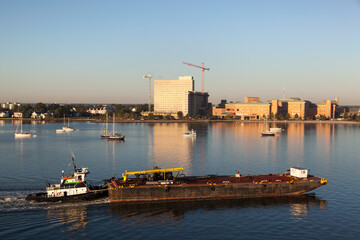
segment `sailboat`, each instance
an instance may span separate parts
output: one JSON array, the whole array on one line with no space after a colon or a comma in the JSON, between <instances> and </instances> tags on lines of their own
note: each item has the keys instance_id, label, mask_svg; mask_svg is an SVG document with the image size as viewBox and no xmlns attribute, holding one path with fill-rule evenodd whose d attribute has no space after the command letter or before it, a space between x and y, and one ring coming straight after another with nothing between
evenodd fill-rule
<instances>
[{"instance_id":1,"label":"sailboat","mask_svg":"<svg viewBox=\"0 0 360 240\"><path fill-rule=\"evenodd\" d=\"M123 140L125 139L125 135L124 135L120 133L115 133L115 113L113 116L113 131L112 133L108 133L100 137L105 138L111 140Z\"/></svg>"},{"instance_id":2,"label":"sailboat","mask_svg":"<svg viewBox=\"0 0 360 240\"><path fill-rule=\"evenodd\" d=\"M283 130L282 128L276 127L275 118L275 115L274 118L274 125L275 127L269 129L271 130L268 131L280 134Z\"/></svg>"},{"instance_id":3,"label":"sailboat","mask_svg":"<svg viewBox=\"0 0 360 240\"><path fill-rule=\"evenodd\" d=\"M68 121L68 126L66 126L65 119L65 113L64 116L64 127L63 125L62 129L56 129L56 133L59 133L70 132L74 131L74 128L69 127L69 118Z\"/></svg>"},{"instance_id":4,"label":"sailboat","mask_svg":"<svg viewBox=\"0 0 360 240\"><path fill-rule=\"evenodd\" d=\"M104 134L101 134L100 137L103 138L109 138L110 135L108 131L108 113L106 113L106 126L104 130Z\"/></svg>"},{"instance_id":5,"label":"sailboat","mask_svg":"<svg viewBox=\"0 0 360 240\"><path fill-rule=\"evenodd\" d=\"M24 132L22 128L22 118L20 119L21 123L21 129L19 133L18 130L18 126L17 129L15 132L15 138L25 138L30 137L32 136L30 132Z\"/></svg>"},{"instance_id":6,"label":"sailboat","mask_svg":"<svg viewBox=\"0 0 360 240\"><path fill-rule=\"evenodd\" d=\"M269 130L266 129L266 124L267 126L266 122L266 118L264 121L264 129L261 133L262 136L275 136L275 132L273 132Z\"/></svg>"}]
</instances>

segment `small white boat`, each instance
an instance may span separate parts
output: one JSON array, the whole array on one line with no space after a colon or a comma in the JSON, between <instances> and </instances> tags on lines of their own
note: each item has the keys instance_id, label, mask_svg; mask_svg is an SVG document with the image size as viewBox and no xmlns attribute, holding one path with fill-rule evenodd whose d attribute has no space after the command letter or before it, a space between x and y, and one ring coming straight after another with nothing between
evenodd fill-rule
<instances>
[{"instance_id":1,"label":"small white boat","mask_svg":"<svg viewBox=\"0 0 360 240\"><path fill-rule=\"evenodd\" d=\"M261 132L261 135L265 137L266 136L275 136L276 133L274 132L268 131L264 131L266 132Z\"/></svg>"},{"instance_id":2,"label":"small white boat","mask_svg":"<svg viewBox=\"0 0 360 240\"><path fill-rule=\"evenodd\" d=\"M20 132L18 132L18 128L15 132L15 138L27 138L32 136L30 132L26 132L22 130L22 117L21 119L20 122L21 120L20 126L21 124L21 128Z\"/></svg>"},{"instance_id":3,"label":"small white boat","mask_svg":"<svg viewBox=\"0 0 360 240\"><path fill-rule=\"evenodd\" d=\"M63 125L62 129L56 129L56 133L72 132L76 129L69 127L69 118L68 121L68 126L66 126L65 121L65 114L64 116L64 127Z\"/></svg>"},{"instance_id":4,"label":"small white boat","mask_svg":"<svg viewBox=\"0 0 360 240\"><path fill-rule=\"evenodd\" d=\"M278 127L274 128L270 128L270 132L279 133L280 133L284 130L281 128L276 128Z\"/></svg>"},{"instance_id":5,"label":"small white boat","mask_svg":"<svg viewBox=\"0 0 360 240\"><path fill-rule=\"evenodd\" d=\"M185 137L196 137L196 132L192 129L187 132L182 135Z\"/></svg>"}]
</instances>

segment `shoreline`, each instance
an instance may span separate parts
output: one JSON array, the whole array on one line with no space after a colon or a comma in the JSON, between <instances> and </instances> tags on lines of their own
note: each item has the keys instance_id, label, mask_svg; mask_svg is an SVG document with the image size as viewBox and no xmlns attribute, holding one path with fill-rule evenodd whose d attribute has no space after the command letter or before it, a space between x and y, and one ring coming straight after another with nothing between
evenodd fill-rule
<instances>
[{"instance_id":1,"label":"shoreline","mask_svg":"<svg viewBox=\"0 0 360 240\"><path fill-rule=\"evenodd\" d=\"M237 119L225 120L188 120L184 119L182 120L115 120L116 123L207 123L205 124L214 123L219 123L217 122L224 123L263 123L265 120L241 120ZM268 120L268 123L293 123L316 124L339 124L356 125L360 125L360 122L353 121L337 120L274 120ZM70 122L87 122L85 121L100 123L105 122L101 119L93 118L70 118ZM62 118L47 120L36 119L28 118L23 118L23 122L33 121L40 122L44 121L48 123L56 123L63 122ZM0 120L12 121L20 120L17 118L0 118Z\"/></svg>"}]
</instances>

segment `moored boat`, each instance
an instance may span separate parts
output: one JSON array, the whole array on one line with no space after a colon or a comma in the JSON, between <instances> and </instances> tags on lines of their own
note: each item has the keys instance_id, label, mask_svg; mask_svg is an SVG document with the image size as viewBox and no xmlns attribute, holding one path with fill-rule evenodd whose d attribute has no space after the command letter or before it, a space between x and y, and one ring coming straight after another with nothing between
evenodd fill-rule
<instances>
[{"instance_id":1,"label":"moored boat","mask_svg":"<svg viewBox=\"0 0 360 240\"><path fill-rule=\"evenodd\" d=\"M270 128L270 130L268 131L276 133L280 133L284 130L282 128L274 127L275 128Z\"/></svg>"},{"instance_id":2,"label":"moored boat","mask_svg":"<svg viewBox=\"0 0 360 240\"><path fill-rule=\"evenodd\" d=\"M115 113L113 116L113 131L112 133L108 132L107 127L107 122L106 125L106 130L105 130L103 135L101 135L102 140L103 139L114 140L125 140L125 135L121 133L116 133L115 130ZM108 122L108 117L107 120Z\"/></svg>"},{"instance_id":3,"label":"moored boat","mask_svg":"<svg viewBox=\"0 0 360 240\"><path fill-rule=\"evenodd\" d=\"M184 137L196 137L196 132L192 129L188 131L183 134Z\"/></svg>"},{"instance_id":4,"label":"moored boat","mask_svg":"<svg viewBox=\"0 0 360 240\"><path fill-rule=\"evenodd\" d=\"M65 119L65 114L64 117L64 126L60 129L56 129L56 133L63 133L68 132L72 132L76 129L70 127L69 124L69 118L68 121L68 126L66 126Z\"/></svg>"},{"instance_id":5,"label":"moored boat","mask_svg":"<svg viewBox=\"0 0 360 240\"><path fill-rule=\"evenodd\" d=\"M309 175L307 169L295 168L291 168L289 173L261 175L245 175L243 176L238 173L234 175L222 176L193 176L187 177L183 174L179 174L174 177L172 172L182 170L182 168L171 168L169 169L160 169L132 172L125 172L122 178L114 178L107 180L109 195L109 201L114 202L172 201L202 199L252 198L250 197L256 197L294 195L306 193L328 183L327 179ZM127 178L131 175L136 175L136 178Z\"/></svg>"},{"instance_id":6,"label":"moored boat","mask_svg":"<svg viewBox=\"0 0 360 240\"><path fill-rule=\"evenodd\" d=\"M29 132L23 131L22 126L22 117L20 120L20 125L21 127L20 132L17 130L16 129L14 136L15 134L15 138L27 138L32 137L32 136L31 132Z\"/></svg>"},{"instance_id":7,"label":"moored boat","mask_svg":"<svg viewBox=\"0 0 360 240\"><path fill-rule=\"evenodd\" d=\"M264 131L266 132L261 132L261 135L264 136L275 136L276 133L271 131Z\"/></svg>"},{"instance_id":8,"label":"moored boat","mask_svg":"<svg viewBox=\"0 0 360 240\"><path fill-rule=\"evenodd\" d=\"M74 156L72 159L74 168L74 173L72 174L65 175L63 170L63 172L60 183L54 184L48 184L46 187L46 192L42 192L29 194L26 198L27 201L44 202L59 202L80 201L93 200L105 197L107 197L107 193L108 193L106 184L97 186L92 186L87 183L86 178L87 174L89 174L88 168L76 168Z\"/></svg>"}]
</instances>

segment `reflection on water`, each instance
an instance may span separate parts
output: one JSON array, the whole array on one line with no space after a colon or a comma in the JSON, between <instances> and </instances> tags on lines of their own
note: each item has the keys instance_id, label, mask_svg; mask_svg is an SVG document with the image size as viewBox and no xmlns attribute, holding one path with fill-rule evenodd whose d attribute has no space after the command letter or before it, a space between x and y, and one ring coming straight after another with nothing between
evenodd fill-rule
<instances>
[{"instance_id":1,"label":"reflection on water","mask_svg":"<svg viewBox=\"0 0 360 240\"><path fill-rule=\"evenodd\" d=\"M63 231L67 232L68 231L77 231L81 229L86 227L87 223L88 223L86 218L87 216L87 211L86 206L74 206L76 207L71 207L51 208L47 209L47 221L50 223L54 224L59 223L63 225Z\"/></svg>"},{"instance_id":2,"label":"reflection on water","mask_svg":"<svg viewBox=\"0 0 360 240\"><path fill-rule=\"evenodd\" d=\"M265 198L239 199L206 200L200 201L165 202L161 203L125 203L121 204L115 203L110 204L110 211L114 216L118 216L120 221L131 222L137 223L138 222L149 223L155 220L158 222L173 221L178 221L183 219L186 213L200 210L211 211L219 210L224 211L229 210L251 208L265 208L273 206L288 206L290 215L294 216L296 221L303 219L307 215L308 209L316 207L323 209L327 207L327 200L322 200L313 195L305 194L304 195L294 196L289 196Z\"/></svg>"},{"instance_id":3,"label":"reflection on water","mask_svg":"<svg viewBox=\"0 0 360 240\"><path fill-rule=\"evenodd\" d=\"M187 125L179 124L164 124L157 124L153 126L152 137L151 141L153 142L152 148L149 152L153 152L154 163L158 166L164 166L168 165L168 161L176 160L177 165L187 167L188 172L191 167L193 156L193 146L196 138L184 138L183 133L188 131ZM176 151L176 155L172 154Z\"/></svg>"}]
</instances>

